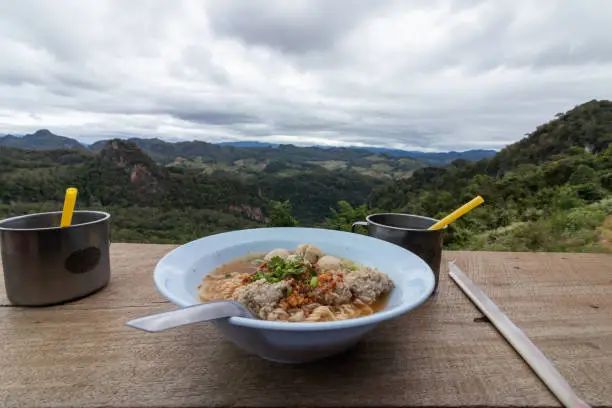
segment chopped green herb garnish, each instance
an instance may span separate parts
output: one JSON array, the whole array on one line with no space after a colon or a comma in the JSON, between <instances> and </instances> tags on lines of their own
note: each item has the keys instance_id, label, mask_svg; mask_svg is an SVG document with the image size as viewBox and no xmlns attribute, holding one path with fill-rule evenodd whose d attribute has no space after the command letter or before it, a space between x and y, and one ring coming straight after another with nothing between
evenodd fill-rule
<instances>
[{"instance_id":1,"label":"chopped green herb garnish","mask_svg":"<svg viewBox=\"0 0 612 408\"><path fill-rule=\"evenodd\" d=\"M255 273L252 278L253 281L259 280L265 277L265 275L262 271L258 271L260 272Z\"/></svg>"},{"instance_id":2,"label":"chopped green herb garnish","mask_svg":"<svg viewBox=\"0 0 612 408\"><path fill-rule=\"evenodd\" d=\"M226 273L225 276L226 280L227 279L231 278L231 274L230 273Z\"/></svg>"},{"instance_id":3,"label":"chopped green herb garnish","mask_svg":"<svg viewBox=\"0 0 612 408\"><path fill-rule=\"evenodd\" d=\"M308 276L316 276L316 272L313 267L307 265L300 261L292 260L287 260L280 257L274 257L261 267L261 270L254 274L252 278L254 280L258 280L263 278L272 283L279 282L291 276L298 278L306 272Z\"/></svg>"},{"instance_id":4,"label":"chopped green herb garnish","mask_svg":"<svg viewBox=\"0 0 612 408\"><path fill-rule=\"evenodd\" d=\"M287 296L290 296L292 294L293 290L292 286L291 288L290 286L287 290Z\"/></svg>"}]
</instances>

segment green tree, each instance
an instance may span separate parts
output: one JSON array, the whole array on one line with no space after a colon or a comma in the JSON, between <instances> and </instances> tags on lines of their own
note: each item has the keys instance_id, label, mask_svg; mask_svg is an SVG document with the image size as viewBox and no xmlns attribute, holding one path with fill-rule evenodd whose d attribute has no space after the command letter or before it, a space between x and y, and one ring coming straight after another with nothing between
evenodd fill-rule
<instances>
[{"instance_id":1,"label":"green tree","mask_svg":"<svg viewBox=\"0 0 612 408\"><path fill-rule=\"evenodd\" d=\"M612 190L612 171L610 171L603 173L601 176L601 183L603 187L609 190Z\"/></svg>"},{"instance_id":2,"label":"green tree","mask_svg":"<svg viewBox=\"0 0 612 408\"><path fill-rule=\"evenodd\" d=\"M568 183L575 191L578 197L579 197L587 202L595 202L605 197L606 193L601 187L600 177L592 167L582 164L580 164L569 178Z\"/></svg>"},{"instance_id":3,"label":"green tree","mask_svg":"<svg viewBox=\"0 0 612 408\"><path fill-rule=\"evenodd\" d=\"M339 201L337 204L338 209L332 208L330 209L331 213L331 217L326 217L325 221L323 225L325 228L346 231L350 231L351 225L355 222L364 220L370 214L376 212L376 210L368 210L366 204L355 207L351 206L347 201Z\"/></svg>"},{"instance_id":4,"label":"green tree","mask_svg":"<svg viewBox=\"0 0 612 408\"><path fill-rule=\"evenodd\" d=\"M290 200L280 201L276 201L272 200L270 203L269 217L268 226L273 227L294 227L298 225L298 221L292 216L292 206Z\"/></svg>"},{"instance_id":5,"label":"green tree","mask_svg":"<svg viewBox=\"0 0 612 408\"><path fill-rule=\"evenodd\" d=\"M576 186L585 184L598 183L599 181L595 170L591 167L583 164L579 164L576 169L571 175L568 181L569 184Z\"/></svg>"},{"instance_id":6,"label":"green tree","mask_svg":"<svg viewBox=\"0 0 612 408\"><path fill-rule=\"evenodd\" d=\"M578 207L584 204L583 200L579 198L575 190L570 187L560 187L556 192L552 199L552 206L554 210L559 210L564 211L569 210L573 208Z\"/></svg>"}]
</instances>

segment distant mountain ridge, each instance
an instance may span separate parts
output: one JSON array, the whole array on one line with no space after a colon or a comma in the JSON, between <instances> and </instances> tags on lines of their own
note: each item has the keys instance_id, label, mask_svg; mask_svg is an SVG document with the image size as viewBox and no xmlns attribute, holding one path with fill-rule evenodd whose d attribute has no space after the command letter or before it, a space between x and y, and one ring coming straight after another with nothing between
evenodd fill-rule
<instances>
[{"instance_id":1,"label":"distant mountain ridge","mask_svg":"<svg viewBox=\"0 0 612 408\"><path fill-rule=\"evenodd\" d=\"M223 146L245 147L250 148L279 148L280 144L269 143L265 142L249 141L238 141L236 142L220 142L215 144Z\"/></svg>"},{"instance_id":2,"label":"distant mountain ridge","mask_svg":"<svg viewBox=\"0 0 612 408\"><path fill-rule=\"evenodd\" d=\"M391 157L402 158L411 158L430 165L443 165L448 164L457 159L464 159L470 161L476 161L494 156L497 152L493 150L469 150L461 152L436 152L408 151L378 147L349 147L315 146L301 147L288 144L278 144L262 142L245 141L212 143L201 141L170 142L155 138L128 138L156 161L163 163L169 163L180 157L205 157L215 162L219 161L224 162L251 158L253 155L258 156L263 151L282 149L281 156L292 155L296 157L308 157L312 160L348 160L365 157L369 154L385 154ZM8 135L0 136L0 146L37 150L67 149L90 150L94 152L100 151L109 140L102 140L86 145L72 138L61 136L53 133L47 129L40 129L33 133L21 136ZM268 156L277 156L277 153L269 152Z\"/></svg>"},{"instance_id":3,"label":"distant mountain ridge","mask_svg":"<svg viewBox=\"0 0 612 408\"><path fill-rule=\"evenodd\" d=\"M64 149L77 149L82 150L87 148L75 139L54 134L46 129L40 129L33 133L22 136L7 135L0 137L0 146L28 149L39 150Z\"/></svg>"},{"instance_id":4,"label":"distant mountain ridge","mask_svg":"<svg viewBox=\"0 0 612 408\"><path fill-rule=\"evenodd\" d=\"M183 243L210 234L265 225L273 226L271 212L279 201L291 204L288 212L306 227L318 226L349 231L353 222L364 219L369 213L398 212L441 218L479 194L486 203L450 225L445 235L445 249L478 250L612 252L612 101L593 100L558 114L519 141L506 147L492 157L476 161L459 158L444 166L429 166L421 157L399 156L373 152L362 148L275 146L236 146L195 141L173 143L158 139L112 139L96 143L90 148L65 148L68 139L42 131L30 135L0 137L0 217L61 209L66 186L79 188L79 206L112 212L113 242ZM444 160L450 160L464 152L448 152ZM43 148L22 147L31 143ZM16 142L21 148L8 147Z\"/></svg>"},{"instance_id":5,"label":"distant mountain ridge","mask_svg":"<svg viewBox=\"0 0 612 408\"><path fill-rule=\"evenodd\" d=\"M430 162L435 161L441 163L451 162L458 159L462 159L470 161L478 161L485 158L491 158L497 154L497 150L487 149L474 149L463 151L435 152L411 151L384 148L366 147L365 149L376 153L389 155L399 157L407 157L422 158Z\"/></svg>"},{"instance_id":6,"label":"distant mountain ridge","mask_svg":"<svg viewBox=\"0 0 612 408\"><path fill-rule=\"evenodd\" d=\"M364 150L378 154L385 154L395 157L404 157L421 158L433 165L447 164L457 159L462 159L470 161L477 161L486 158L493 157L498 151L491 149L473 149L464 151L434 152L427 152L415 150L406 150L378 147L347 146L346 149ZM278 148L281 144L247 141L238 141L236 142L221 142L216 144L223 146L229 146L249 148ZM315 145L310 147L324 149L333 149L338 147L331 146Z\"/></svg>"}]
</instances>

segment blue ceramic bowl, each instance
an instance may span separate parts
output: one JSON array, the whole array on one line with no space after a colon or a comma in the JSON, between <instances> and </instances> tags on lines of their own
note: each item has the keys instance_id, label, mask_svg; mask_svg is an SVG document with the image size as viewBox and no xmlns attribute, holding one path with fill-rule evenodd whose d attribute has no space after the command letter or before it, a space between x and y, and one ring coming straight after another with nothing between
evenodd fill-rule
<instances>
[{"instance_id":1,"label":"blue ceramic bowl","mask_svg":"<svg viewBox=\"0 0 612 408\"><path fill-rule=\"evenodd\" d=\"M159 261L154 272L155 285L160 293L178 306L190 306L198 303L197 288L204 276L223 264L251 253L263 253L276 248L292 249L305 242L318 246L324 253L345 258L363 265L374 267L387 274L395 283L386 308L372 315L340 321L303 323L268 321L238 317L217 320L213 322L227 338L239 347L268 360L286 363L300 363L321 359L343 351L357 343L364 334L373 329L381 322L400 316L421 305L434 290L434 274L425 262L411 252L391 243L363 235L331 230L306 228L262 228L236 231L210 236L190 242L173 250Z\"/></svg>"}]
</instances>

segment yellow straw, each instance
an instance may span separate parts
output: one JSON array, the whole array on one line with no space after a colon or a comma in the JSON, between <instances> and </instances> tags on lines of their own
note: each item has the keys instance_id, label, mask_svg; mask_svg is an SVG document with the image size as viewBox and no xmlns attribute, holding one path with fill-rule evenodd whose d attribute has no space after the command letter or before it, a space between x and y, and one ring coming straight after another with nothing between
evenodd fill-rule
<instances>
[{"instance_id":1,"label":"yellow straw","mask_svg":"<svg viewBox=\"0 0 612 408\"><path fill-rule=\"evenodd\" d=\"M66 191L62 215L60 223L60 227L68 227L71 223L76 201L77 193L77 188L68 188Z\"/></svg>"},{"instance_id":2,"label":"yellow straw","mask_svg":"<svg viewBox=\"0 0 612 408\"><path fill-rule=\"evenodd\" d=\"M440 229L453 222L484 202L484 200L481 196L477 196L477 197L473 199L442 219L427 229L431 230L435 230Z\"/></svg>"}]
</instances>

